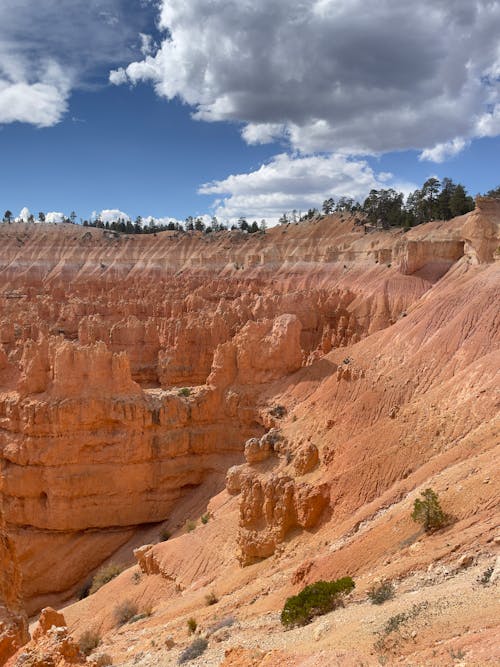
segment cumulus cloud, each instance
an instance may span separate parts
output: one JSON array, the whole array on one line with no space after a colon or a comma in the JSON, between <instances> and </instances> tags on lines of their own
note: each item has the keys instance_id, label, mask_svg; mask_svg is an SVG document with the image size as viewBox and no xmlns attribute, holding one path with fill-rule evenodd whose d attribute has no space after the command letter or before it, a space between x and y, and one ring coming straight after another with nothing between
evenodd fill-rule
<instances>
[{"instance_id":1,"label":"cumulus cloud","mask_svg":"<svg viewBox=\"0 0 500 667\"><path fill-rule=\"evenodd\" d=\"M166 36L159 49L110 76L113 83L150 81L159 95L171 99L177 97L194 107L194 118L209 121L236 121L244 123L243 136L250 144L286 137L293 148L304 152L333 151L354 154L380 153L411 148L425 150L426 160L453 154L471 138L499 133L496 105L500 104L500 45L500 3L496 0L422 0L413 4L392 0L374 3L352 0L256 0L249 2L232 0L161 0L159 24Z\"/></svg>"},{"instance_id":2,"label":"cumulus cloud","mask_svg":"<svg viewBox=\"0 0 500 667\"><path fill-rule=\"evenodd\" d=\"M415 184L394 183L392 175L387 173L376 174L366 161L357 159L350 159L343 155L333 154L322 156L291 156L284 153L274 157L271 161L252 172L232 175L225 179L205 184L200 188L200 193L210 195L222 195L216 206L216 216L232 221L242 215L252 219L266 218L271 223L276 222L283 212L295 210L305 212L310 208L317 207L327 198L346 196L362 200L372 188L382 188L393 187L406 193L416 188Z\"/></svg>"},{"instance_id":3,"label":"cumulus cloud","mask_svg":"<svg viewBox=\"0 0 500 667\"><path fill-rule=\"evenodd\" d=\"M87 77L94 75L97 67L102 66L111 67L134 54L140 54L140 44L134 49L129 45L137 42L136 27L142 25L138 10L127 9L126 16L127 0L73 0L69 3L62 3L57 0L0 0L0 24L2 28L0 36L0 124L16 122L29 123L39 127L47 127L58 123L67 111L71 90L86 84Z\"/></svg>"},{"instance_id":4,"label":"cumulus cloud","mask_svg":"<svg viewBox=\"0 0 500 667\"><path fill-rule=\"evenodd\" d=\"M45 222L50 223L62 223L66 218L66 217L63 212L59 212L51 211L53 212L48 212L45 217Z\"/></svg>"},{"instance_id":5,"label":"cumulus cloud","mask_svg":"<svg viewBox=\"0 0 500 667\"><path fill-rule=\"evenodd\" d=\"M100 219L104 223L108 223L117 222L120 220L127 221L131 220L130 216L126 213L118 209L105 209L98 213L94 211L91 217L93 220Z\"/></svg>"},{"instance_id":6,"label":"cumulus cloud","mask_svg":"<svg viewBox=\"0 0 500 667\"><path fill-rule=\"evenodd\" d=\"M419 159L421 161L431 161L437 163L441 163L452 157L458 155L469 143L464 139L459 137L450 141L438 144L431 149L426 149L420 154Z\"/></svg>"},{"instance_id":7,"label":"cumulus cloud","mask_svg":"<svg viewBox=\"0 0 500 667\"><path fill-rule=\"evenodd\" d=\"M183 224L183 221L179 220L176 218L168 216L162 217L147 216L142 219L142 227L157 226L162 226L167 225L170 223L174 223Z\"/></svg>"},{"instance_id":8,"label":"cumulus cloud","mask_svg":"<svg viewBox=\"0 0 500 667\"><path fill-rule=\"evenodd\" d=\"M23 207L20 212L18 217L16 217L15 221L18 222L28 222L29 218L30 218L31 214L30 210L26 207Z\"/></svg>"}]
</instances>

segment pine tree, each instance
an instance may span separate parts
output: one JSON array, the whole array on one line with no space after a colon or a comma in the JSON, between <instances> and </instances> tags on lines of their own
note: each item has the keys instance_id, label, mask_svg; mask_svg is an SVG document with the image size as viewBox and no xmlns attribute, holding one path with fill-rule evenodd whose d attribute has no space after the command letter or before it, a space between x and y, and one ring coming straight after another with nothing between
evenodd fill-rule
<instances>
[{"instance_id":1,"label":"pine tree","mask_svg":"<svg viewBox=\"0 0 500 667\"><path fill-rule=\"evenodd\" d=\"M441 507L437 494L430 488L421 493L422 499L417 498L414 502L414 508L411 516L414 521L422 524L426 532L431 532L440 528L446 524L446 516Z\"/></svg>"}]
</instances>

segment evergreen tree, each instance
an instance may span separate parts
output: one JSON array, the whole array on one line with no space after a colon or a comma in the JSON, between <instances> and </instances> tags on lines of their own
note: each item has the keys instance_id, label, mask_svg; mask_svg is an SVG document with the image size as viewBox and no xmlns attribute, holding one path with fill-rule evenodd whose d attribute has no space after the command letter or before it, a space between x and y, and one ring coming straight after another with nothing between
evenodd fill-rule
<instances>
[{"instance_id":1,"label":"evergreen tree","mask_svg":"<svg viewBox=\"0 0 500 667\"><path fill-rule=\"evenodd\" d=\"M245 217L241 216L238 221L238 228L242 231L246 231L248 232L250 228L248 223Z\"/></svg>"},{"instance_id":2,"label":"evergreen tree","mask_svg":"<svg viewBox=\"0 0 500 667\"><path fill-rule=\"evenodd\" d=\"M463 185L458 184L455 188L453 193L450 198L450 207L451 217L459 216L474 210L474 202L472 197L468 196Z\"/></svg>"},{"instance_id":3,"label":"evergreen tree","mask_svg":"<svg viewBox=\"0 0 500 667\"><path fill-rule=\"evenodd\" d=\"M441 507L437 494L430 488L421 493L422 499L417 498L414 502L414 508L411 516L414 521L422 524L425 531L430 532L442 527L446 524L447 518Z\"/></svg>"},{"instance_id":4,"label":"evergreen tree","mask_svg":"<svg viewBox=\"0 0 500 667\"><path fill-rule=\"evenodd\" d=\"M333 213L335 209L335 203L333 198L325 199L322 205L322 210L325 215L329 215Z\"/></svg>"}]
</instances>

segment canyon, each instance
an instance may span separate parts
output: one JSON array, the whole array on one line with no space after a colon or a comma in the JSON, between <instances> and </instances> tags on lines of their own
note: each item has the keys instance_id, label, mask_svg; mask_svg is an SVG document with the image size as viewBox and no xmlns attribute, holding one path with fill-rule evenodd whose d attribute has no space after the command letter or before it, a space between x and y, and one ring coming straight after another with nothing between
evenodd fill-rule
<instances>
[{"instance_id":1,"label":"canyon","mask_svg":"<svg viewBox=\"0 0 500 667\"><path fill-rule=\"evenodd\" d=\"M237 615L236 628L223 640L210 642L204 665L310 665L325 664L380 664L380 655L395 664L446 664L453 649L469 655L469 664L495 664L500 654L495 644L498 529L499 376L500 362L500 200L477 198L475 211L449 221L435 221L410 229L372 230L354 215L334 215L253 234L235 231L212 234L170 232L133 236L73 225L0 225L0 564L0 662L39 658L40 633L29 642L27 620L49 606L62 610L69 632L77 638L88 628L97 629L115 664L173 664L186 643L185 619L194 615L203 628L215 622L204 596L215 590L218 618ZM308 583L349 575L357 580L353 603L332 616L331 626L283 633L275 624L285 599ZM370 617L365 594L378 578L398 582L398 599L429 604L428 623L380 648L362 619ZM427 537L411 520L412 501L426 488L433 487L453 520L448 528ZM153 611L139 623L117 629L112 610L125 599ZM99 566L119 562L125 570L93 595L81 595ZM473 588L471 577L490 566L494 572L490 585ZM80 660L72 654L57 653L60 666ZM472 620L467 609L480 598L482 611ZM173 640L166 649L163 637L166 626ZM443 612L445 596L454 602ZM375 629L383 616L373 616Z\"/></svg>"}]
</instances>

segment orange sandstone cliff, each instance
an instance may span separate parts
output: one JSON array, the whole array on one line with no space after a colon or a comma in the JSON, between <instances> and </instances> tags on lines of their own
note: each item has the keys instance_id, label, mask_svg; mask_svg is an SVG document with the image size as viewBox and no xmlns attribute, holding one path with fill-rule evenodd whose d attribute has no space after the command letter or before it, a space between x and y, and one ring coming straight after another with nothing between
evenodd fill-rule
<instances>
[{"instance_id":1,"label":"orange sandstone cliff","mask_svg":"<svg viewBox=\"0 0 500 667\"><path fill-rule=\"evenodd\" d=\"M494 510L498 497L499 254L500 202L480 198L475 212L448 222L433 222L408 231L368 231L352 217L340 216L272 229L264 235L229 232L213 235L169 233L134 237L71 226L3 225L0 229L0 475L7 534L17 550L25 608L30 613L73 597L101 563L110 558L134 566L95 594L64 611L71 630L77 634L96 623L119 660L126 661L125 648L114 635L113 605L131 597L156 609L143 637L155 639L155 627L167 623L176 637L187 613L197 613L204 624L210 621L202 596L216 589L220 615L238 610L240 648L225 658L227 665L252 664L250 639L258 619L267 618L266 633L278 631L272 624L285 598L309 582L351 574L363 595L376 576L400 580L401 594L411 596L412 578L438 565L465 578L458 559L468 557L478 566L493 556L498 536ZM288 633L288 643L272 642L255 664L278 665L302 655L297 664L325 664L320 651L330 651L332 665L372 659L374 641L355 615L335 630L317 631L318 638ZM436 489L455 522L446 532L426 539L409 519L414 498L428 485ZM382 647L393 656L414 653L423 661L436 636L419 628L419 642L413 637ZM487 589L477 628L487 629L495 608ZM212 642L206 664L222 665L221 645ZM181 526L205 512L210 520L190 533ZM176 658L175 648L152 657L150 665ZM168 542L155 544L161 524L173 535ZM360 641L349 643L348 626ZM446 587L446 576L430 582ZM495 654L487 647L477 660ZM490 644L487 631L479 648Z\"/></svg>"}]
</instances>

